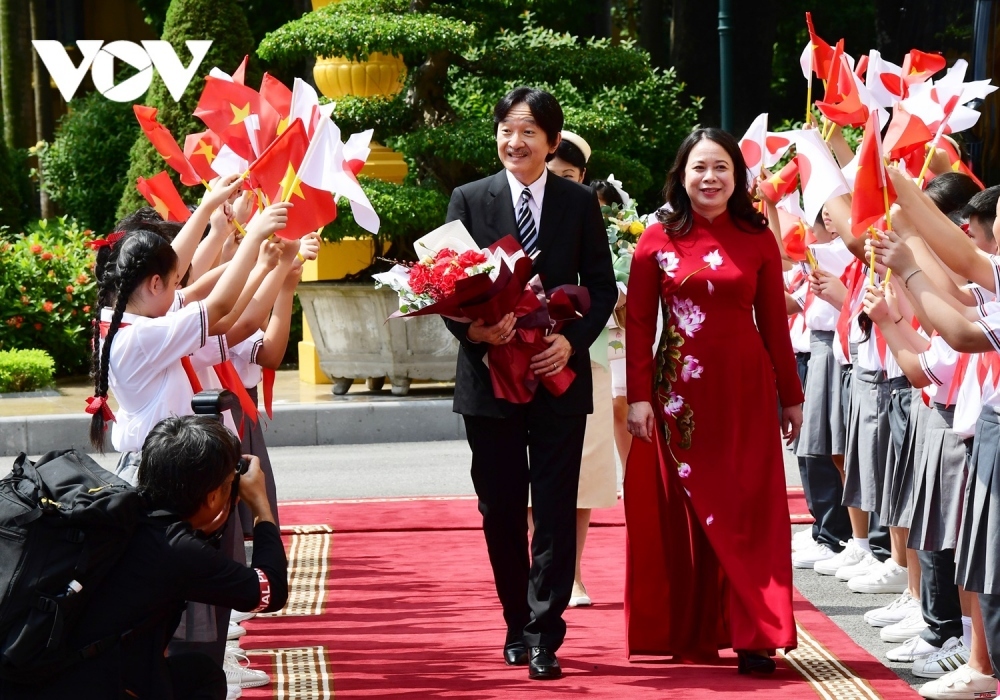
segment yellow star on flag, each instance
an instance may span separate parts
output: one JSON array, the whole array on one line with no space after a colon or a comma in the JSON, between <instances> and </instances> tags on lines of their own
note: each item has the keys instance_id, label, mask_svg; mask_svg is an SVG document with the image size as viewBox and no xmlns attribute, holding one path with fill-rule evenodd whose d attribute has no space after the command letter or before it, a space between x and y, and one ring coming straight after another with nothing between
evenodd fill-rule
<instances>
[{"instance_id":1,"label":"yellow star on flag","mask_svg":"<svg viewBox=\"0 0 1000 700\"><path fill-rule=\"evenodd\" d=\"M777 189L779 185L785 184L787 182L781 178L780 173L773 175L770 179L770 183Z\"/></svg>"},{"instance_id":2,"label":"yellow star on flag","mask_svg":"<svg viewBox=\"0 0 1000 700\"><path fill-rule=\"evenodd\" d=\"M164 201L155 195L151 195L154 201L153 207L156 212L160 215L163 220L167 220L169 212L169 208Z\"/></svg>"},{"instance_id":3,"label":"yellow star on flag","mask_svg":"<svg viewBox=\"0 0 1000 700\"><path fill-rule=\"evenodd\" d=\"M233 114L233 120L230 125L235 125L243 122L250 115L250 106L249 102L243 107L239 108L234 104L230 104Z\"/></svg>"},{"instance_id":4,"label":"yellow star on flag","mask_svg":"<svg viewBox=\"0 0 1000 700\"><path fill-rule=\"evenodd\" d=\"M294 187L291 191L291 195L296 195L302 199L306 199L301 189L301 180L298 179L297 174L291 163L289 163L285 174L280 183L283 201L291 201L291 196L285 195L294 182Z\"/></svg>"},{"instance_id":5,"label":"yellow star on flag","mask_svg":"<svg viewBox=\"0 0 1000 700\"><path fill-rule=\"evenodd\" d=\"M213 151L211 144L203 140L199 140L197 150L194 151L192 155L203 155L209 165L212 163L216 156Z\"/></svg>"},{"instance_id":6,"label":"yellow star on flag","mask_svg":"<svg viewBox=\"0 0 1000 700\"><path fill-rule=\"evenodd\" d=\"M277 126L276 133L277 135L281 135L287 128L289 123L289 118L285 117L280 119Z\"/></svg>"}]
</instances>

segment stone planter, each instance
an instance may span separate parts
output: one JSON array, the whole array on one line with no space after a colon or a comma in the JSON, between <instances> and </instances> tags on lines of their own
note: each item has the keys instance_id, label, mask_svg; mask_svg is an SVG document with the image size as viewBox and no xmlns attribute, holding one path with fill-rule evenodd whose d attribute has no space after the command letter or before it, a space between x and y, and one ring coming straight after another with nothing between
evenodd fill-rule
<instances>
[{"instance_id":1,"label":"stone planter","mask_svg":"<svg viewBox=\"0 0 1000 700\"><path fill-rule=\"evenodd\" d=\"M429 316L406 320L400 319L384 320L396 309L397 295L389 289L377 290L369 286L334 282L302 282L297 290L319 359L320 369L334 381L333 393L339 395L346 393L356 378L366 378L370 389L377 390L388 376L394 395L407 395L412 379L442 381L454 381L458 344L439 317Z\"/></svg>"}]
</instances>

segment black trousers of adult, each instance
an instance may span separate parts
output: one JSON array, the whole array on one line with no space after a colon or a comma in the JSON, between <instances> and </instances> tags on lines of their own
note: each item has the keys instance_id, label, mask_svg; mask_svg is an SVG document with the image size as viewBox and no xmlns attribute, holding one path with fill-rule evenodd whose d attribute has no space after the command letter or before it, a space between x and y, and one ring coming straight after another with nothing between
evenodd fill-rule
<instances>
[{"instance_id":1,"label":"black trousers of adult","mask_svg":"<svg viewBox=\"0 0 1000 700\"><path fill-rule=\"evenodd\" d=\"M203 653L184 653L168 657L165 661L169 671L173 692L172 697L178 700L225 700L227 693L226 676L220 665Z\"/></svg>"},{"instance_id":2,"label":"black trousers of adult","mask_svg":"<svg viewBox=\"0 0 1000 700\"><path fill-rule=\"evenodd\" d=\"M169 642L167 652L170 657L185 654L196 654L205 655L221 668L224 660L231 609L215 606L216 635L213 641L187 641L174 638ZM237 510L232 509L220 542L220 550L229 555L235 560L245 564L246 562L242 528Z\"/></svg>"},{"instance_id":3,"label":"black trousers of adult","mask_svg":"<svg viewBox=\"0 0 1000 700\"><path fill-rule=\"evenodd\" d=\"M928 627L919 634L923 639L934 646L941 647L950 638L961 637L963 633L962 616L958 587L955 582L956 575L955 564L955 549L937 551L917 551L921 571L920 594L921 612Z\"/></svg>"},{"instance_id":4,"label":"black trousers of adult","mask_svg":"<svg viewBox=\"0 0 1000 700\"><path fill-rule=\"evenodd\" d=\"M994 676L1000 677L1000 594L989 594L979 593L978 598L984 625L985 636Z\"/></svg>"},{"instance_id":5,"label":"black trousers of adult","mask_svg":"<svg viewBox=\"0 0 1000 700\"><path fill-rule=\"evenodd\" d=\"M518 407L508 418L464 416L467 436L473 454L471 473L483 519L484 534L507 629L507 643L522 638L527 646L544 646L554 652L564 641L566 626L562 616L571 596L575 567L576 531L576 500L587 415L562 416L553 414L539 399ZM529 548L527 529L527 506L530 487L534 532Z\"/></svg>"}]
</instances>

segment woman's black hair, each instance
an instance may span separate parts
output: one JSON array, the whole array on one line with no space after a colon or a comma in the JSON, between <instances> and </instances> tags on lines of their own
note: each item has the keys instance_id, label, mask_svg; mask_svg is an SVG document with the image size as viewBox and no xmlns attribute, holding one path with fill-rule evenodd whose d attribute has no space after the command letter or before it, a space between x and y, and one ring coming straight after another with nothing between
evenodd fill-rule
<instances>
[{"instance_id":1,"label":"woman's black hair","mask_svg":"<svg viewBox=\"0 0 1000 700\"><path fill-rule=\"evenodd\" d=\"M597 195L599 200L603 201L607 205L616 204L620 207L624 207L624 202L618 190L606 180L596 179L590 182L590 186L593 192Z\"/></svg>"},{"instance_id":2,"label":"woman's black hair","mask_svg":"<svg viewBox=\"0 0 1000 700\"><path fill-rule=\"evenodd\" d=\"M935 204L939 210L946 214L962 210L970 201L974 197L983 190L968 174L957 172L948 172L936 176L926 185L925 192Z\"/></svg>"},{"instance_id":3,"label":"woman's black hair","mask_svg":"<svg viewBox=\"0 0 1000 700\"><path fill-rule=\"evenodd\" d=\"M511 109L518 104L526 104L539 127L546 134L547 140L550 145L554 144L564 126L564 117L562 109L555 97L544 91L530 87L522 86L511 89L496 105L494 111L494 134L498 133L500 123L505 120Z\"/></svg>"},{"instance_id":4,"label":"woman's black hair","mask_svg":"<svg viewBox=\"0 0 1000 700\"><path fill-rule=\"evenodd\" d=\"M143 281L152 275L159 275L166 283L177 264L177 256L170 244L161 236L149 230L136 230L126 235L111 247L112 253L108 256L102 269L95 271L98 282L97 302L95 306L92 358L92 373L95 384L94 397L107 399L110 349L131 294ZM106 426L103 412L99 409L93 414L90 430L90 441L97 450L103 452L104 436ZM113 304L113 314L107 332L102 340L101 325L102 309Z\"/></svg>"},{"instance_id":5,"label":"woman's black hair","mask_svg":"<svg viewBox=\"0 0 1000 700\"><path fill-rule=\"evenodd\" d=\"M735 225L748 232L757 233L767 229L767 218L755 209L748 190L747 168L736 139L726 131L716 128L697 128L682 143L666 180L663 195L668 206L657 211L657 218L671 237L686 235L691 229L694 219L691 203L684 186L684 174L690 154L697 143L705 138L720 145L727 153L732 161L733 169L734 191L727 203L727 209Z\"/></svg>"},{"instance_id":6,"label":"woman's black hair","mask_svg":"<svg viewBox=\"0 0 1000 700\"><path fill-rule=\"evenodd\" d=\"M147 434L142 447L140 464L137 477L139 490L152 508L169 510L184 520L194 515L210 493L222 486L227 476L235 472L241 455L240 441L215 417L190 415L163 419Z\"/></svg>"},{"instance_id":7,"label":"woman's black hair","mask_svg":"<svg viewBox=\"0 0 1000 700\"><path fill-rule=\"evenodd\" d=\"M587 166L587 161L581 149L573 143L563 138L560 142L555 152L549 155L546 160L550 161L555 158L559 158L584 172Z\"/></svg>"}]
</instances>

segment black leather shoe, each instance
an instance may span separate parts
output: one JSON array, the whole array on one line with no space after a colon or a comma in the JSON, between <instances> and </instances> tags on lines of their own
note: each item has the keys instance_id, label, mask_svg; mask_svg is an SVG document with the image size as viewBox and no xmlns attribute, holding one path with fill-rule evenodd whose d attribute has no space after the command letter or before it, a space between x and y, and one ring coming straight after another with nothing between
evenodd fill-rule
<instances>
[{"instance_id":1,"label":"black leather shoe","mask_svg":"<svg viewBox=\"0 0 1000 700\"><path fill-rule=\"evenodd\" d=\"M522 666L528 664L528 651L526 646L521 639L505 644L503 652L506 665L511 666Z\"/></svg>"},{"instance_id":2,"label":"black leather shoe","mask_svg":"<svg viewBox=\"0 0 1000 700\"><path fill-rule=\"evenodd\" d=\"M560 678L562 674L560 665L554 653L550 651L546 647L538 646L530 649L529 670L529 678L536 680L548 680Z\"/></svg>"},{"instance_id":3,"label":"black leather shoe","mask_svg":"<svg viewBox=\"0 0 1000 700\"><path fill-rule=\"evenodd\" d=\"M753 673L768 674L774 673L776 669L776 664L774 660L768 656L762 656L739 650L737 652L739 661L738 668L738 673L744 675Z\"/></svg>"}]
</instances>

